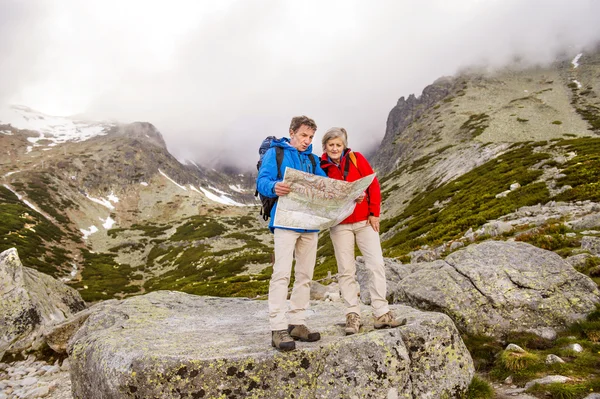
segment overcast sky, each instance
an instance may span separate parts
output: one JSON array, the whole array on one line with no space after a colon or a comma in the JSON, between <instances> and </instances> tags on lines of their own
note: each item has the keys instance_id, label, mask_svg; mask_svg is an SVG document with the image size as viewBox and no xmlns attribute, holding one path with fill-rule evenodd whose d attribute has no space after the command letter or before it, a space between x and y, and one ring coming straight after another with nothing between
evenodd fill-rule
<instances>
[{"instance_id":1,"label":"overcast sky","mask_svg":"<svg viewBox=\"0 0 600 399\"><path fill-rule=\"evenodd\" d=\"M347 127L350 147L363 152L373 149L383 138L388 113L400 97L419 93L440 76L455 74L460 68L472 65L500 66L519 56L532 63L548 62L562 49L574 54L600 39L600 0L443 0L397 1L187 0L155 1L101 0L0 0L0 104L22 104L52 115L84 114L100 120L149 121L161 131L171 152L180 159L190 158L207 165L219 160L243 167L253 167L258 156L257 147L266 135L286 136L291 116L305 114L317 120L317 141L330 126ZM316 142L314 152L321 153L320 141Z\"/></svg>"}]
</instances>

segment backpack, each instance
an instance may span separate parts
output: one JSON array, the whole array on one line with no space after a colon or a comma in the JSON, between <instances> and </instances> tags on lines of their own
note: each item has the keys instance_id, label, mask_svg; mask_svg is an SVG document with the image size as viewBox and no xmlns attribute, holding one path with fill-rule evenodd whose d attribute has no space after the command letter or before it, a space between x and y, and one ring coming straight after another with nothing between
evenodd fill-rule
<instances>
[{"instance_id":1,"label":"backpack","mask_svg":"<svg viewBox=\"0 0 600 399\"><path fill-rule=\"evenodd\" d=\"M258 192L257 188L255 192L255 197L259 197L262 205L261 207L260 214L266 222L269 219L271 211L278 199L278 197L273 198L264 196ZM257 172L260 168L265 154L271 146L271 141L278 139L274 136L267 136L262 142L259 148L259 159L257 163ZM277 181L282 179L281 169L280 171L284 155L284 150L280 147L275 147L276 154L277 174ZM313 167L313 174L316 169L316 163L313 155L309 157Z\"/></svg>"}]
</instances>

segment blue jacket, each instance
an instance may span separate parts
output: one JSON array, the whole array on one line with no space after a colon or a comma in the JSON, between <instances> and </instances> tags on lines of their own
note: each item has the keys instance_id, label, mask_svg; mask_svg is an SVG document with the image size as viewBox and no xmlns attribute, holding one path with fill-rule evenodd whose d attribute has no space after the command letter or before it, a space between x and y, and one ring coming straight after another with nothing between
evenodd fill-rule
<instances>
[{"instance_id":1,"label":"blue jacket","mask_svg":"<svg viewBox=\"0 0 600 399\"><path fill-rule=\"evenodd\" d=\"M277 197L274 191L275 184L279 181L277 178L277 172L276 151L273 147L280 147L284 149L284 155L281 166L281 176L283 177L287 167L322 176L327 176L320 166L320 159L316 156L312 154L312 143L304 152L299 152L296 148L289 144L290 140L285 137L281 139L273 140L269 149L264 155L257 179L257 188L260 194L264 196L273 198ZM274 216L276 211L277 203L276 202L271 211L270 217L269 228L272 232L274 231L273 224ZM300 232L318 232L318 230L289 229ZM310 156L314 157L316 168L313 172L313 165L309 158Z\"/></svg>"}]
</instances>

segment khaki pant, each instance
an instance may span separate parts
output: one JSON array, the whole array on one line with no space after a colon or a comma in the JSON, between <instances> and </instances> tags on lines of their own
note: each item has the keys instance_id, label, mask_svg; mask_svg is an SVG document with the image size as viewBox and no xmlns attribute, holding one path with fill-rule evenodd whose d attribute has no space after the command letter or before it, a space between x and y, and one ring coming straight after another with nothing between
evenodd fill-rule
<instances>
[{"instance_id":1,"label":"khaki pant","mask_svg":"<svg viewBox=\"0 0 600 399\"><path fill-rule=\"evenodd\" d=\"M309 306L310 294L310 283L312 279L316 260L318 233L303 233L277 228L274 231L274 244L275 260L272 276L270 280L268 302L270 327L272 331L287 329L288 324L306 324L306 310ZM287 301L287 296L294 256L296 260L295 269L295 279L288 310Z\"/></svg>"},{"instance_id":2,"label":"khaki pant","mask_svg":"<svg viewBox=\"0 0 600 399\"><path fill-rule=\"evenodd\" d=\"M346 313L356 313L360 315L359 296L360 288L355 276L356 270L354 251L355 240L364 258L369 278L368 287L371 297L371 304L374 310L374 315L378 317L390 311L386 297L386 281L383 257L379 235L365 220L352 224L340 224L330 229L330 235L334 248L338 269L338 276L342 298L346 305Z\"/></svg>"}]
</instances>

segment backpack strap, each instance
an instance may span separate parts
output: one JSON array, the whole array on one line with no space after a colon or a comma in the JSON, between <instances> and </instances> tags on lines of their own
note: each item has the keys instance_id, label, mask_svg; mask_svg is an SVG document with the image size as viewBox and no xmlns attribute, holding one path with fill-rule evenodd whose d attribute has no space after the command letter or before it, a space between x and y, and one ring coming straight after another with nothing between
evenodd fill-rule
<instances>
[{"instance_id":1,"label":"backpack strap","mask_svg":"<svg viewBox=\"0 0 600 399\"><path fill-rule=\"evenodd\" d=\"M313 169L312 168L312 173L315 174L316 172L316 165L315 156L314 154L310 154L309 156Z\"/></svg>"},{"instance_id":2,"label":"backpack strap","mask_svg":"<svg viewBox=\"0 0 600 399\"><path fill-rule=\"evenodd\" d=\"M281 168L284 156L284 151L282 147L275 147L276 153L277 174L277 176L278 180L282 179Z\"/></svg>"},{"instance_id":3,"label":"backpack strap","mask_svg":"<svg viewBox=\"0 0 600 399\"><path fill-rule=\"evenodd\" d=\"M351 162L355 167L361 176L362 176L358 167L357 162L356 155L351 151L349 151L347 155L350 160L350 162L346 161L344 165L343 175L343 179L346 180L349 172L349 168Z\"/></svg>"},{"instance_id":4,"label":"backpack strap","mask_svg":"<svg viewBox=\"0 0 600 399\"><path fill-rule=\"evenodd\" d=\"M358 169L357 159L355 153L351 151L349 151L348 155L350 159L356 168Z\"/></svg>"}]
</instances>

